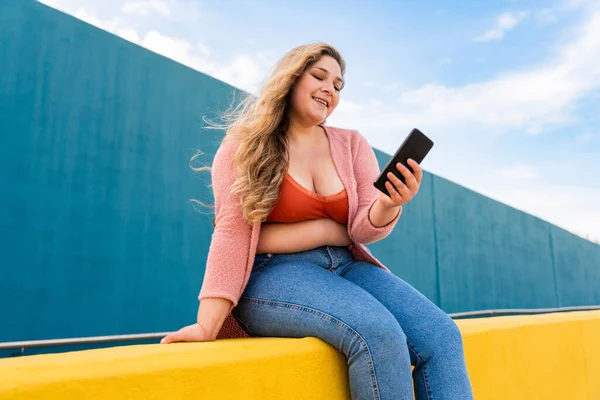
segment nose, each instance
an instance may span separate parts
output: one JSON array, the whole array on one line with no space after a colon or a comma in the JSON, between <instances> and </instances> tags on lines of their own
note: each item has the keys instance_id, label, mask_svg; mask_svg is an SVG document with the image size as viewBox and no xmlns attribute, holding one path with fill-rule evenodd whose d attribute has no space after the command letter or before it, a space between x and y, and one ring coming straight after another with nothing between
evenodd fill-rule
<instances>
[{"instance_id":1,"label":"nose","mask_svg":"<svg viewBox=\"0 0 600 400\"><path fill-rule=\"evenodd\" d=\"M333 92L333 85L325 84L325 85L321 87L321 89L323 92L331 95Z\"/></svg>"}]
</instances>

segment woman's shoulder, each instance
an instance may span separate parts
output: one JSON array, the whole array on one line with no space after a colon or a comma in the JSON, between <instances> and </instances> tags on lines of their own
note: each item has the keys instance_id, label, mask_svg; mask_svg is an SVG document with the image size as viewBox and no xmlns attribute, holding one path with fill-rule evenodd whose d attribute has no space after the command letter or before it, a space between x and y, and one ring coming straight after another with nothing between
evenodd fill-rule
<instances>
[{"instance_id":1,"label":"woman's shoulder","mask_svg":"<svg viewBox=\"0 0 600 400\"><path fill-rule=\"evenodd\" d=\"M241 139L236 130L231 130L226 132L221 141L219 145L219 151L227 154L232 155L240 144Z\"/></svg>"},{"instance_id":2,"label":"woman's shoulder","mask_svg":"<svg viewBox=\"0 0 600 400\"><path fill-rule=\"evenodd\" d=\"M332 126L324 126L330 134L331 133L334 138L338 140L342 140L356 142L364 139L361 133L357 130L345 128L336 127Z\"/></svg>"}]
</instances>

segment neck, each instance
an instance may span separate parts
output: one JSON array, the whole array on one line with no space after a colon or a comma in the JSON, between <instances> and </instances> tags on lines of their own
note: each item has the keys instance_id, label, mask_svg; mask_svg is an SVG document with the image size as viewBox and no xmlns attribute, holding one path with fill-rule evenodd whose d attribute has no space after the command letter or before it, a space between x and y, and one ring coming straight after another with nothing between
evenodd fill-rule
<instances>
[{"instance_id":1,"label":"neck","mask_svg":"<svg viewBox=\"0 0 600 400\"><path fill-rule=\"evenodd\" d=\"M311 124L303 124L302 122L291 120L288 127L286 134L289 141L296 144L305 145L309 145L314 143L320 139L321 133L321 127Z\"/></svg>"}]
</instances>

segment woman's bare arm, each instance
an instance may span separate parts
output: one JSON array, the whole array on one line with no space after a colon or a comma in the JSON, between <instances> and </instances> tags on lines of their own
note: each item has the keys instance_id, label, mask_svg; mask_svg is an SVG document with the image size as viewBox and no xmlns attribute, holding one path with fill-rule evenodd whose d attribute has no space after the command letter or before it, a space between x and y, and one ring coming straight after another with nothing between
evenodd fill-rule
<instances>
[{"instance_id":1,"label":"woman's bare arm","mask_svg":"<svg viewBox=\"0 0 600 400\"><path fill-rule=\"evenodd\" d=\"M201 300L197 316L197 323L189 325L169 334L162 339L160 343L165 344L176 342L199 342L212 341L216 339L223 324L232 307L233 303L229 300L224 298L205 298Z\"/></svg>"},{"instance_id":2,"label":"woman's bare arm","mask_svg":"<svg viewBox=\"0 0 600 400\"><path fill-rule=\"evenodd\" d=\"M263 223L256 252L257 254L268 253L290 253L303 251L326 245L335 246L347 246L353 243L347 233L347 226L328 218L322 218L291 223Z\"/></svg>"}]
</instances>

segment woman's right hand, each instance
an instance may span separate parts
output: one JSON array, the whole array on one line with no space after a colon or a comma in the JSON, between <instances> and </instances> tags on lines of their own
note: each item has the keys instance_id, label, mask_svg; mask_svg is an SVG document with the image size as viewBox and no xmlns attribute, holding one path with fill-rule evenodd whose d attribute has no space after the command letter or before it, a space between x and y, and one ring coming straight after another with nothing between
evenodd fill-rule
<instances>
[{"instance_id":1,"label":"woman's right hand","mask_svg":"<svg viewBox=\"0 0 600 400\"><path fill-rule=\"evenodd\" d=\"M184 327L179 330L175 332L171 333L163 338L160 343L163 344L167 344L175 342L202 342L215 340L212 338L210 338L200 324L196 323L191 325Z\"/></svg>"}]
</instances>

